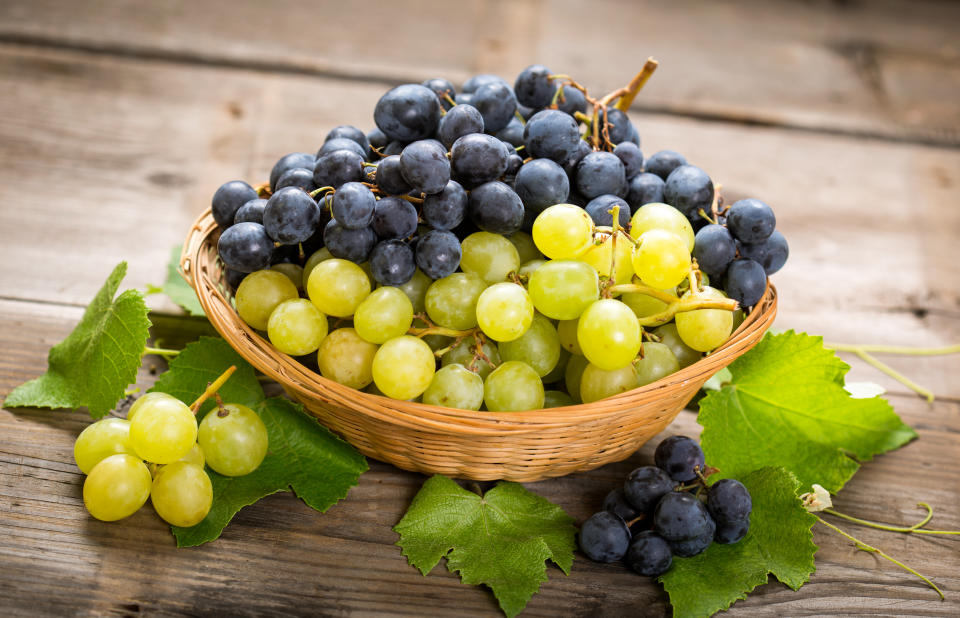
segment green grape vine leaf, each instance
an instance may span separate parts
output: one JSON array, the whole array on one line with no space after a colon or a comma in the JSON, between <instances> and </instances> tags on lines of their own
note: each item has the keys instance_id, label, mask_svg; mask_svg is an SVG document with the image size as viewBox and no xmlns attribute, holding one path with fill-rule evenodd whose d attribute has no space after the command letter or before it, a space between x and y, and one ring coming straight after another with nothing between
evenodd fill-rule
<instances>
[{"instance_id":1,"label":"green grape vine leaf","mask_svg":"<svg viewBox=\"0 0 960 618\"><path fill-rule=\"evenodd\" d=\"M707 462L721 471L722 476L736 478L764 466L781 466L795 474L804 488L818 483L835 494L858 470L860 463L874 456L900 447L916 437L916 433L899 418L887 401L880 397L855 398L844 389L844 377L850 367L824 346L820 337L788 331L781 334L767 336L753 349L730 365L731 378L701 400L698 421L704 428L701 439Z\"/></svg>"},{"instance_id":2,"label":"green grape vine leaf","mask_svg":"<svg viewBox=\"0 0 960 618\"><path fill-rule=\"evenodd\" d=\"M4 402L5 407L72 408L86 406L92 417L99 418L111 411L123 396L127 386L135 381L149 333L150 322L142 294L138 290L128 289L117 295L117 291L127 269L127 262L121 262L114 269L85 311L80 321L68 337L50 349L48 356L48 371L40 377L20 385L8 394Z\"/></svg>"},{"instance_id":3,"label":"green grape vine leaf","mask_svg":"<svg viewBox=\"0 0 960 618\"><path fill-rule=\"evenodd\" d=\"M179 271L180 258L182 251L182 245L175 245L171 251L171 257L168 263L166 280L162 286L149 285L147 289L147 294L163 293L186 311L191 316L205 316L205 313L193 288L188 284Z\"/></svg>"},{"instance_id":4,"label":"green grape vine leaf","mask_svg":"<svg viewBox=\"0 0 960 618\"><path fill-rule=\"evenodd\" d=\"M445 555L448 569L459 574L463 583L471 585L485 584L492 590L504 613L511 617L519 613L546 579L546 559L552 560L568 576L572 565L576 531L572 519L560 507L514 483L502 482L481 496L464 489L451 479L437 474L426 481L404 516L394 529L400 536L398 544L410 563L426 576Z\"/></svg>"},{"instance_id":5,"label":"green grape vine leaf","mask_svg":"<svg viewBox=\"0 0 960 618\"><path fill-rule=\"evenodd\" d=\"M705 552L690 558L675 557L671 569L659 578L670 598L674 616L709 616L728 607L737 600L745 598L754 588L767 582L769 574L773 574L778 580L795 590L807 582L814 569L814 557L817 547L813 542L811 528L816 521L815 516L806 511L798 497L799 482L793 474L780 467L765 467L738 478L749 490L753 500L750 527L746 537L737 543L728 545L713 543Z\"/></svg>"},{"instance_id":6,"label":"green grape vine leaf","mask_svg":"<svg viewBox=\"0 0 960 618\"><path fill-rule=\"evenodd\" d=\"M225 477L207 468L213 487L213 505L205 520L189 528L170 526L179 547L196 546L216 539L239 510L270 494L290 489L311 508L323 512L343 498L368 466L365 458L350 445L337 437L302 410L300 405L281 397L266 399L252 367L222 339L205 337L187 346L170 364L170 369L160 377L151 391L166 392L189 404L198 397L212 381L233 364L238 368L218 392L225 403L239 403L251 407L265 423L269 438L268 454L256 471L241 477ZM197 415L202 418L216 403L206 402Z\"/></svg>"}]
</instances>

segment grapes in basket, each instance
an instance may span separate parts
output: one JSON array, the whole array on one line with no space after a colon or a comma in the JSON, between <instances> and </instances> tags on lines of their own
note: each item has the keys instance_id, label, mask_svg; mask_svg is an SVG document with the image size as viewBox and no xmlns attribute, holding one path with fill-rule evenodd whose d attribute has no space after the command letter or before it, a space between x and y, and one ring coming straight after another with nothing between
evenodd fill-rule
<instances>
[{"instance_id":1,"label":"grapes in basket","mask_svg":"<svg viewBox=\"0 0 960 618\"><path fill-rule=\"evenodd\" d=\"M239 179L225 183L213 196L212 213L221 231L217 247L240 319L264 334L274 347L340 384L393 398L471 410L514 411L592 402L649 384L691 364L725 343L743 317L743 311L761 301L770 275L783 266L789 250L769 205L751 197L726 206L709 175L674 151L662 150L645 159L636 127L624 112L643 81L643 71L629 86L597 99L573 79L535 64L521 72L512 85L493 75L479 75L465 82L459 92L445 79L396 86L376 103L371 131L344 125L332 129L316 153L293 152L277 160L266 183L255 188Z\"/></svg>"}]
</instances>

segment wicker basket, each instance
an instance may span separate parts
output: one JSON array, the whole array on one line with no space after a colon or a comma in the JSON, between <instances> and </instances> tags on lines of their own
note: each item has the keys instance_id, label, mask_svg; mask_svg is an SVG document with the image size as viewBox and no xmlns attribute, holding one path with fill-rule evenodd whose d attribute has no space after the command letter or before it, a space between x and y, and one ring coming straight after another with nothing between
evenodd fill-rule
<instances>
[{"instance_id":1,"label":"wicker basket","mask_svg":"<svg viewBox=\"0 0 960 618\"><path fill-rule=\"evenodd\" d=\"M308 411L366 455L407 470L478 480L501 479L526 482L587 470L628 457L675 418L709 377L758 343L776 315L776 290L769 284L763 298L726 343L704 359L654 383L593 403L553 409L518 412L474 412L394 400L361 392L326 379L279 351L241 320L229 301L222 278L222 266L216 251L217 227L208 209L197 220L188 233L181 258L181 269L188 282L193 286L211 323L239 354L260 371L281 383L289 395L303 404Z\"/></svg>"}]
</instances>

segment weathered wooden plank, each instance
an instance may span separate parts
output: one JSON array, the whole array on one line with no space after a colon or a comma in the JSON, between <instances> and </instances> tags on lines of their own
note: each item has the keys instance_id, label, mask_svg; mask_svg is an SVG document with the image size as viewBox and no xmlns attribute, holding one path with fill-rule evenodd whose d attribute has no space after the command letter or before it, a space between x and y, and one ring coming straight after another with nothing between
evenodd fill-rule
<instances>
[{"instance_id":1,"label":"weathered wooden plank","mask_svg":"<svg viewBox=\"0 0 960 618\"><path fill-rule=\"evenodd\" d=\"M576 76L598 91L614 89L628 80L630 68L652 54L664 65L637 105L673 113L955 144L960 143L960 117L953 102L960 93L960 72L954 31L960 12L956 5L939 1L850 3L816 2L665 3L606 0L585 6L571 0L460 3L455 12L428 2L366 2L362 19L355 9L343 3L290 1L266 4L248 0L231 3L229 11L209 2L178 2L147 8L116 0L103 0L79 13L63 0L16 0L0 5L0 39L182 61L394 82L445 76L459 83L476 72L494 72L512 80L521 69L535 61Z\"/></svg>"}]
</instances>

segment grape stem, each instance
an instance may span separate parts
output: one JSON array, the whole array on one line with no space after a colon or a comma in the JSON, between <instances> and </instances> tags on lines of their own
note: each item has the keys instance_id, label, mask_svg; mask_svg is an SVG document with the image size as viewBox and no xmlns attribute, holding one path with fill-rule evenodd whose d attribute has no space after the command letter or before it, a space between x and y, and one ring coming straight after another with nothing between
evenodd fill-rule
<instances>
[{"instance_id":1,"label":"grape stem","mask_svg":"<svg viewBox=\"0 0 960 618\"><path fill-rule=\"evenodd\" d=\"M680 298L668 292L654 288L642 283L636 282L637 283L620 284L612 286L609 291L613 294L634 293L640 293L657 299L668 304L678 302Z\"/></svg>"},{"instance_id":2,"label":"grape stem","mask_svg":"<svg viewBox=\"0 0 960 618\"><path fill-rule=\"evenodd\" d=\"M157 347L145 346L144 350L144 354L158 355L168 360L176 356L181 352L180 350L172 349L161 348Z\"/></svg>"},{"instance_id":3,"label":"grape stem","mask_svg":"<svg viewBox=\"0 0 960 618\"><path fill-rule=\"evenodd\" d=\"M449 92L444 92L443 98L453 106L455 107L457 104L455 100L455 99L450 96Z\"/></svg>"},{"instance_id":4,"label":"grape stem","mask_svg":"<svg viewBox=\"0 0 960 618\"><path fill-rule=\"evenodd\" d=\"M332 193L337 192L333 186L324 186L317 189L309 193L310 196L315 198L318 195L323 192L327 192L328 191Z\"/></svg>"},{"instance_id":5,"label":"grape stem","mask_svg":"<svg viewBox=\"0 0 960 618\"><path fill-rule=\"evenodd\" d=\"M619 204L615 204L608 212L612 215L612 230L610 238L611 246L611 263L608 281L604 284L603 295L604 298L611 298L610 287L616 283L616 264L617 260L616 247L617 238L621 229L619 223L619 216L620 208Z\"/></svg>"},{"instance_id":6,"label":"grape stem","mask_svg":"<svg viewBox=\"0 0 960 618\"><path fill-rule=\"evenodd\" d=\"M897 526L862 519L841 513L831 508L823 509L823 512L827 513L848 521L864 526L887 531L911 534L913 533L941 535L960 535L960 531L929 530L922 528L933 519L933 508L926 503L921 502L916 505L927 510L926 516L919 522L909 527Z\"/></svg>"},{"instance_id":7,"label":"grape stem","mask_svg":"<svg viewBox=\"0 0 960 618\"><path fill-rule=\"evenodd\" d=\"M678 313L704 309L717 309L730 311L734 311L740 306L734 299L706 299L691 297L687 297L670 303L667 308L660 312L649 316L638 318L638 322L642 327L663 325L668 322Z\"/></svg>"},{"instance_id":8,"label":"grape stem","mask_svg":"<svg viewBox=\"0 0 960 618\"><path fill-rule=\"evenodd\" d=\"M867 552L874 553L898 566L919 578L936 591L942 600L944 600L944 596L942 592L932 581L904 563L890 556L881 550L865 543L856 538L832 524L826 521L818 515L814 515L818 522L826 526L854 543L856 548Z\"/></svg>"},{"instance_id":9,"label":"grape stem","mask_svg":"<svg viewBox=\"0 0 960 618\"><path fill-rule=\"evenodd\" d=\"M619 110L625 112L628 110L637 94L641 90L657 68L659 63L651 57L649 57L642 68L626 87L626 92L620 98L615 107Z\"/></svg>"},{"instance_id":10,"label":"grape stem","mask_svg":"<svg viewBox=\"0 0 960 618\"><path fill-rule=\"evenodd\" d=\"M213 382L209 384L204 392L191 404L190 408L195 415L201 406L208 398L217 394L217 392L236 370L236 366L232 365L226 370Z\"/></svg>"},{"instance_id":11,"label":"grape stem","mask_svg":"<svg viewBox=\"0 0 960 618\"><path fill-rule=\"evenodd\" d=\"M257 194L259 198L265 198L269 197L272 193L269 182L265 183L262 183L255 186L254 189Z\"/></svg>"}]
</instances>

